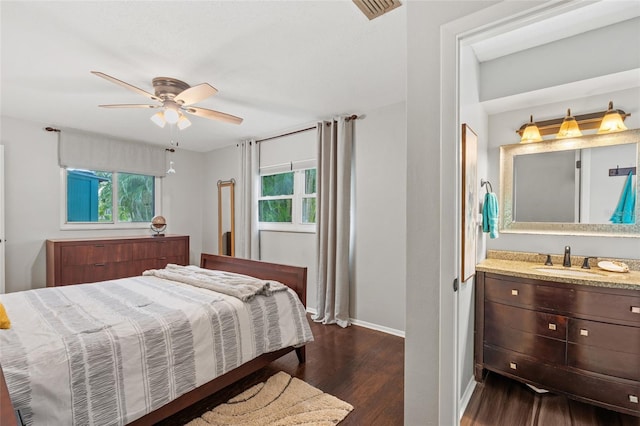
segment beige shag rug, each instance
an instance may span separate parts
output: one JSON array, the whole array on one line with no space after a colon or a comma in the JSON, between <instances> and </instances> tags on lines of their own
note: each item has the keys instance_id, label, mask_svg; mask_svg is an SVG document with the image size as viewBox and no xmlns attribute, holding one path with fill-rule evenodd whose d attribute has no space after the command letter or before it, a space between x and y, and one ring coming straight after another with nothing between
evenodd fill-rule
<instances>
[{"instance_id":1,"label":"beige shag rug","mask_svg":"<svg viewBox=\"0 0 640 426\"><path fill-rule=\"evenodd\" d=\"M239 395L207 412L200 417L191 421L186 426L231 426L235 425L252 426L272 425L277 426L302 425L324 426L336 425L341 421L353 410L353 406L306 383L283 372L279 372L271 377L264 383L259 383Z\"/></svg>"}]
</instances>

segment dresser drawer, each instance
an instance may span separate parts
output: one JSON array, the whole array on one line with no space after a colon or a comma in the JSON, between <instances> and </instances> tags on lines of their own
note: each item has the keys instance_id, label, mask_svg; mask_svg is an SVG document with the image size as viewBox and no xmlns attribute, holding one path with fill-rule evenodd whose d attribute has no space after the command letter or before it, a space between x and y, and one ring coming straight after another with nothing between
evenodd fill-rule
<instances>
[{"instance_id":1,"label":"dresser drawer","mask_svg":"<svg viewBox=\"0 0 640 426\"><path fill-rule=\"evenodd\" d=\"M124 261L131 258L132 251L130 244L102 243L99 242L94 244L72 245L61 247L60 252L62 265L79 265L96 264L112 262Z\"/></svg>"},{"instance_id":2,"label":"dresser drawer","mask_svg":"<svg viewBox=\"0 0 640 426\"><path fill-rule=\"evenodd\" d=\"M574 304L575 296L575 291L569 288L551 286L499 279L492 277L485 277L485 299L491 301L497 302L514 306L524 307L532 309L541 309L549 311L567 311Z\"/></svg>"},{"instance_id":3,"label":"dresser drawer","mask_svg":"<svg viewBox=\"0 0 640 426\"><path fill-rule=\"evenodd\" d=\"M618 294L613 294L596 291L589 291L577 290L574 305L573 312L577 314L605 319L619 320L640 326L640 291L633 291L633 293L638 293L639 296Z\"/></svg>"},{"instance_id":4,"label":"dresser drawer","mask_svg":"<svg viewBox=\"0 0 640 426\"><path fill-rule=\"evenodd\" d=\"M81 283L90 283L112 279L118 276L116 266L114 263L96 263L89 265L74 265L66 266L61 269L60 282L58 285L65 285Z\"/></svg>"},{"instance_id":5,"label":"dresser drawer","mask_svg":"<svg viewBox=\"0 0 640 426\"><path fill-rule=\"evenodd\" d=\"M526 332L561 340L566 340L567 317L560 315L545 313L498 303L490 302L485 303L485 324L495 324L499 327L506 327Z\"/></svg>"},{"instance_id":6,"label":"dresser drawer","mask_svg":"<svg viewBox=\"0 0 640 426\"><path fill-rule=\"evenodd\" d=\"M580 373L575 370L569 370L544 364L525 355L486 346L484 352L485 366L491 370L516 378L520 378L542 388L567 393L584 401L637 416L640 416L640 405L637 401L640 396L640 382L613 378L607 379L601 376Z\"/></svg>"}]
</instances>

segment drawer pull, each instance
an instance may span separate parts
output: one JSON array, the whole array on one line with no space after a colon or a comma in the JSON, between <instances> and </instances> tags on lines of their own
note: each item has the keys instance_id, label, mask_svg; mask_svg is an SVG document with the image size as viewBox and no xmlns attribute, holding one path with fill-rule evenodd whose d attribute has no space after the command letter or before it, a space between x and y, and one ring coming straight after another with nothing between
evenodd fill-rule
<instances>
[{"instance_id":1,"label":"drawer pull","mask_svg":"<svg viewBox=\"0 0 640 426\"><path fill-rule=\"evenodd\" d=\"M94 247L101 248L105 246L101 244L99 245L94 245Z\"/></svg>"},{"instance_id":2,"label":"drawer pull","mask_svg":"<svg viewBox=\"0 0 640 426\"><path fill-rule=\"evenodd\" d=\"M550 323L549 322L548 327L550 330L554 330L555 331L557 329L556 324L552 323Z\"/></svg>"},{"instance_id":3,"label":"drawer pull","mask_svg":"<svg viewBox=\"0 0 640 426\"><path fill-rule=\"evenodd\" d=\"M512 289L511 291L511 295L516 296L517 296L519 292L518 291L517 289Z\"/></svg>"},{"instance_id":4,"label":"drawer pull","mask_svg":"<svg viewBox=\"0 0 640 426\"><path fill-rule=\"evenodd\" d=\"M631 312L634 313L640 314L640 306L631 306Z\"/></svg>"},{"instance_id":5,"label":"drawer pull","mask_svg":"<svg viewBox=\"0 0 640 426\"><path fill-rule=\"evenodd\" d=\"M588 330L584 329L580 329L580 335L583 336L588 336Z\"/></svg>"},{"instance_id":6,"label":"drawer pull","mask_svg":"<svg viewBox=\"0 0 640 426\"><path fill-rule=\"evenodd\" d=\"M629 395L629 400L631 403L635 403L637 404L639 403L639 399L637 395Z\"/></svg>"},{"instance_id":7,"label":"drawer pull","mask_svg":"<svg viewBox=\"0 0 640 426\"><path fill-rule=\"evenodd\" d=\"M510 362L509 365L511 369L516 370L517 368L517 364L513 362Z\"/></svg>"},{"instance_id":8,"label":"drawer pull","mask_svg":"<svg viewBox=\"0 0 640 426\"><path fill-rule=\"evenodd\" d=\"M93 265L97 267L102 267L106 265L103 263L97 263Z\"/></svg>"}]
</instances>

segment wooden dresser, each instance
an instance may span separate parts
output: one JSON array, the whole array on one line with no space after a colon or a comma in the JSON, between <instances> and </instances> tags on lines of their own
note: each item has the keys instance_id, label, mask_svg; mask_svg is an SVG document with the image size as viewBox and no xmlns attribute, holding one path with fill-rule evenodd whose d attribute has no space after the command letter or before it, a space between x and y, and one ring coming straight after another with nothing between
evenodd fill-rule
<instances>
[{"instance_id":1,"label":"wooden dresser","mask_svg":"<svg viewBox=\"0 0 640 426\"><path fill-rule=\"evenodd\" d=\"M169 263L185 265L189 264L189 236L175 235L169 235L162 237L154 237L148 236L78 239L58 239L46 241L47 269L47 287L83 283L87 283L140 275L144 270L163 268Z\"/></svg>"},{"instance_id":2,"label":"wooden dresser","mask_svg":"<svg viewBox=\"0 0 640 426\"><path fill-rule=\"evenodd\" d=\"M578 400L640 417L640 291L633 289L586 285L512 276L488 272L478 272L476 283L475 344L475 379L482 382L485 370L490 370L540 388L562 393Z\"/></svg>"}]
</instances>

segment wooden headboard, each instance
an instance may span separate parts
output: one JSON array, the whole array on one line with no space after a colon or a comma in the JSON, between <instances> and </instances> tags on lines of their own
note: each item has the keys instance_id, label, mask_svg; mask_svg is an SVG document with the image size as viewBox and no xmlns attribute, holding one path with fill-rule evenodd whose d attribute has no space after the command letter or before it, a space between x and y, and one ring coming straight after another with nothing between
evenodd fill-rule
<instances>
[{"instance_id":1,"label":"wooden headboard","mask_svg":"<svg viewBox=\"0 0 640 426\"><path fill-rule=\"evenodd\" d=\"M298 295L302 303L306 308L306 298L307 268L272 263L226 256L201 253L201 258L200 267L208 269L228 271L251 276L266 280L273 280L281 282L294 290Z\"/></svg>"}]
</instances>

